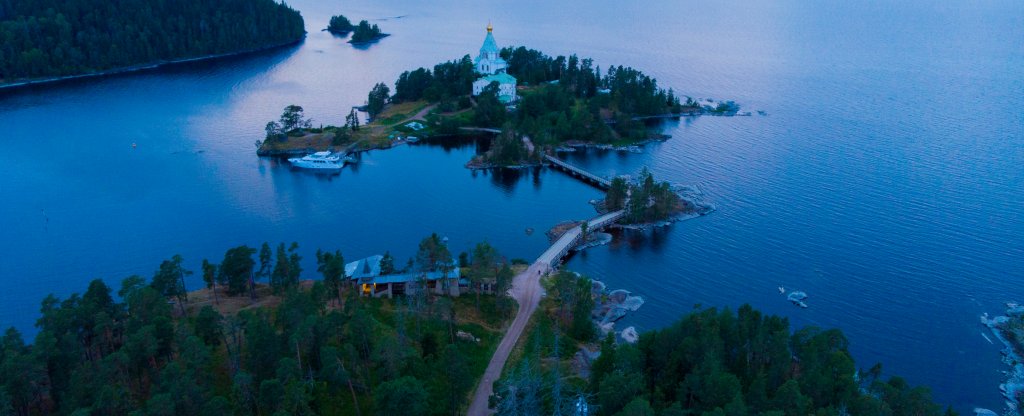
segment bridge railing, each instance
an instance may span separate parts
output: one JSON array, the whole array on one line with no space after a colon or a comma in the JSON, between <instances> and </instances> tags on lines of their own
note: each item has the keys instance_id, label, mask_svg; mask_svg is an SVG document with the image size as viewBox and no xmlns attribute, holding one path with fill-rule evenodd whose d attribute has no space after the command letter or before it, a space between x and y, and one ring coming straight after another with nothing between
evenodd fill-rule
<instances>
[{"instance_id":1,"label":"bridge railing","mask_svg":"<svg viewBox=\"0 0 1024 416\"><path fill-rule=\"evenodd\" d=\"M573 173L588 179L604 187L610 187L611 181L602 177L593 174L550 155L545 155L545 159L557 166L567 170Z\"/></svg>"},{"instance_id":2,"label":"bridge railing","mask_svg":"<svg viewBox=\"0 0 1024 416\"><path fill-rule=\"evenodd\" d=\"M546 251L537 260L551 266L559 262L570 250L578 245L583 236L581 226L576 226L565 233ZM597 230L607 226L622 218L625 214L625 210L620 210L597 217L588 221L588 230ZM551 250L558 250L553 252Z\"/></svg>"}]
</instances>

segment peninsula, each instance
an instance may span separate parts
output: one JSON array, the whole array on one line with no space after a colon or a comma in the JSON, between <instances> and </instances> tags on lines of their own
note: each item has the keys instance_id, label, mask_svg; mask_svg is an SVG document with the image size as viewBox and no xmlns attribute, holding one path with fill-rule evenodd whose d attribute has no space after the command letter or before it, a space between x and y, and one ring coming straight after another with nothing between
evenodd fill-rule
<instances>
[{"instance_id":1,"label":"peninsula","mask_svg":"<svg viewBox=\"0 0 1024 416\"><path fill-rule=\"evenodd\" d=\"M660 88L656 80L633 68L611 66L604 71L590 59L581 59L575 55L552 57L524 47L500 49L493 35L493 26L488 25L485 38L476 59L467 55L460 59L402 73L394 84L394 93L383 83L377 84L368 96L366 105L352 110L341 127L299 128L261 141L257 154L264 156L280 156L322 150L357 150L383 148L403 143L409 138L464 136L496 134L490 152L470 162L469 166L479 168L529 165L543 163L544 156L561 147L572 145L628 146L665 138L650 123L659 119L706 114L735 114L739 107L731 102L710 106L687 96L684 101L671 89ZM359 120L364 112L369 122Z\"/></svg>"},{"instance_id":2,"label":"peninsula","mask_svg":"<svg viewBox=\"0 0 1024 416\"><path fill-rule=\"evenodd\" d=\"M668 328L643 334L635 345L601 336L590 315L598 303L589 278L562 270L542 279L547 297L510 290L520 303L515 322L507 324L515 303L505 294L514 266L484 242L455 258L437 234L425 237L403 271L389 253L346 263L340 251L316 251L318 280L306 280L296 245L230 248L219 263L203 260L199 271L206 288L187 291L185 277L193 274L179 255L161 262L150 279L130 275L116 290L97 278L81 293L61 299L51 295L43 300L36 339L28 345L16 329L7 329L0 345L0 410L6 414L203 415L261 414L488 415L488 398L468 400L477 380L496 386L493 402L498 415L574 414L567 410L585 408L594 415L748 415L852 414L944 415L924 387L912 387L898 376L882 380L880 365L858 373L848 351L848 342L840 331L805 328L792 331L786 318L764 315L747 305L736 310L703 309L688 313ZM508 364L492 371L487 358L503 348L514 352ZM406 281L402 294L379 295L382 282ZM501 333L506 325L526 335L507 345ZM533 268L518 266L519 276L539 279Z\"/></svg>"},{"instance_id":3,"label":"peninsula","mask_svg":"<svg viewBox=\"0 0 1024 416\"><path fill-rule=\"evenodd\" d=\"M116 3L102 0L41 0L21 3L0 12L0 39L3 46L0 61L0 88L140 70L172 63L227 56L296 43L305 38L304 23L300 13L284 4L269 0L255 0L243 2L208 2L196 0Z\"/></svg>"}]
</instances>

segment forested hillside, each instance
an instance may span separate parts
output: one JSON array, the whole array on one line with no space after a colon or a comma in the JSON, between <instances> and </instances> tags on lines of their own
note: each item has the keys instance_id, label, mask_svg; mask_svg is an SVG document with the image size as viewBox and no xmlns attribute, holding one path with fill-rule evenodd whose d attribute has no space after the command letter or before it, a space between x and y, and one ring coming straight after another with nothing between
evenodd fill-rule
<instances>
[{"instance_id":1,"label":"forested hillside","mask_svg":"<svg viewBox=\"0 0 1024 416\"><path fill-rule=\"evenodd\" d=\"M501 335L500 329L516 305L506 297L479 293L480 282L495 277L500 293L506 289L514 273L497 250L483 242L459 258L469 282L478 290L475 296L443 297L424 292L392 300L361 297L359 287L344 276L345 261L340 252L317 251L318 281L301 281L301 260L296 244L278 246L276 252L266 243L259 249L243 246L228 249L219 264L204 260L198 271L208 288L186 293L184 259L178 255L161 263L150 280L134 275L123 280L118 290L97 279L84 292L61 299L51 295L43 299L34 342L30 344L13 328L0 335L0 416L56 415L215 416L248 415L370 415L441 416L458 414L466 404L465 398L484 369ZM436 233L422 240L415 257L404 268L426 273L454 261ZM400 271L388 253L381 261L382 274Z\"/></svg>"},{"instance_id":2,"label":"forested hillside","mask_svg":"<svg viewBox=\"0 0 1024 416\"><path fill-rule=\"evenodd\" d=\"M900 377L882 378L880 364L863 373L858 371L848 351L848 339L837 329L823 330L812 327L802 328L792 332L787 319L776 316L766 316L744 304L738 311L709 309L692 312L670 327L642 335L638 344L614 347L607 343L602 355L594 364L590 385L595 392L601 415L703 415L707 416L748 415L795 416L812 415L835 415L950 416L956 413L933 402L928 387L913 387Z\"/></svg>"},{"instance_id":3,"label":"forested hillside","mask_svg":"<svg viewBox=\"0 0 1024 416\"><path fill-rule=\"evenodd\" d=\"M300 40L304 35L304 22L298 11L272 0L225 0L211 1L189 0L0 0L0 84L26 79L83 74L138 65L256 49Z\"/></svg>"}]
</instances>

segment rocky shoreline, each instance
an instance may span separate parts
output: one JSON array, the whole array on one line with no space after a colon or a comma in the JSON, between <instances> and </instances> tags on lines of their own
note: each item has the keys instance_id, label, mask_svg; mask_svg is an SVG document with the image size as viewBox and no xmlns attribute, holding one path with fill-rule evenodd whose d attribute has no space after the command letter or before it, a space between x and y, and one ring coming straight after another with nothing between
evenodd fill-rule
<instances>
[{"instance_id":1,"label":"rocky shoreline","mask_svg":"<svg viewBox=\"0 0 1024 416\"><path fill-rule=\"evenodd\" d=\"M717 209L715 205L704 200L704 192L697 186L675 186L674 190L683 202L689 207L665 220L656 222L635 224L624 224L616 223L609 226L609 228L625 229L630 230L638 230L642 231L657 227L664 227L679 222L707 215L713 212ZM599 213L608 213L604 206L604 200L591 200L590 202Z\"/></svg>"},{"instance_id":2,"label":"rocky shoreline","mask_svg":"<svg viewBox=\"0 0 1024 416\"><path fill-rule=\"evenodd\" d=\"M637 311L644 303L643 298L623 289L609 290L603 282L596 280L592 280L592 295L595 300L595 307L591 317L602 332L602 336L612 333L618 335L616 339L629 343L635 343L638 339L638 333L635 327L629 326L619 331L615 331L615 324L624 318L631 312Z\"/></svg>"},{"instance_id":3,"label":"rocky shoreline","mask_svg":"<svg viewBox=\"0 0 1024 416\"><path fill-rule=\"evenodd\" d=\"M988 328L1004 347L1001 353L1003 362L1010 368L1004 372L1007 378L999 387L1000 391L1004 398L1008 410L1003 414L1016 416L1020 415L1020 405L1024 395L1024 345L1020 342L1024 334L1024 307L1014 302L1007 302L1005 314L991 318L985 313L980 318L981 324ZM986 409L975 409L976 413L985 413Z\"/></svg>"},{"instance_id":4,"label":"rocky shoreline","mask_svg":"<svg viewBox=\"0 0 1024 416\"><path fill-rule=\"evenodd\" d=\"M262 147L257 150L257 156L262 157L291 157L308 155L314 152L323 150L348 154L355 154L375 150L384 150L392 148L405 143L404 140L400 142L394 142L383 145L384 144L365 147L348 148L337 146L330 146L322 150L318 150L310 148L294 149L267 149Z\"/></svg>"}]
</instances>

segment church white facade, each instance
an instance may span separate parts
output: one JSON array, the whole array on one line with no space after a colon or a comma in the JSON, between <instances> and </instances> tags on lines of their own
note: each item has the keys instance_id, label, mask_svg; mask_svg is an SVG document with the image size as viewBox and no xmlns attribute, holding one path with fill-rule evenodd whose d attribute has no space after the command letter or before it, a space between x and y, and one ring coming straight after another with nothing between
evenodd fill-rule
<instances>
[{"instance_id":1,"label":"church white facade","mask_svg":"<svg viewBox=\"0 0 1024 416\"><path fill-rule=\"evenodd\" d=\"M493 27L488 23L486 37L474 62L475 70L482 76L473 83L473 96L479 95L491 82L498 82L499 86L498 97L500 101L507 104L515 102L517 98L516 87L517 82L516 78L506 73L508 65L506 61L500 57L500 50L493 36Z\"/></svg>"}]
</instances>

